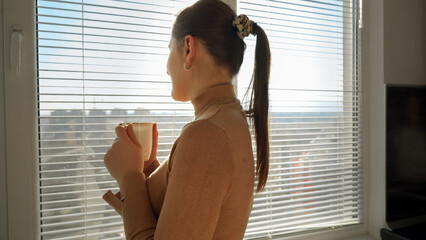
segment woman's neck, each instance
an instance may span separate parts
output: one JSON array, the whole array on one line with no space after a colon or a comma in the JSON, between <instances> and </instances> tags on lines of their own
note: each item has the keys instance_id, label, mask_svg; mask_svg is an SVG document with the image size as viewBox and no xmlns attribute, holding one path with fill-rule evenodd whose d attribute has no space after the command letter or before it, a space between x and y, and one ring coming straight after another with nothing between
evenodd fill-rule
<instances>
[{"instance_id":1,"label":"woman's neck","mask_svg":"<svg viewBox=\"0 0 426 240\"><path fill-rule=\"evenodd\" d=\"M191 100L194 99L205 92L209 89L216 86L223 85L232 85L232 78L229 74L227 70L222 67L213 67L212 65L208 66L205 65L205 67L200 67L194 70L194 77L193 86L190 92L190 96Z\"/></svg>"}]
</instances>

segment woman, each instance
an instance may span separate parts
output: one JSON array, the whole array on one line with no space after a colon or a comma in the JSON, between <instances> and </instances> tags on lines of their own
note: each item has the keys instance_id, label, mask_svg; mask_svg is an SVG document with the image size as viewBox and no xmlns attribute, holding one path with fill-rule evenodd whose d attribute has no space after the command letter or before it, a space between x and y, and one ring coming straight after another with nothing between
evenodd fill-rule
<instances>
[{"instance_id":1,"label":"woman","mask_svg":"<svg viewBox=\"0 0 426 240\"><path fill-rule=\"evenodd\" d=\"M119 125L116 129L117 139L105 156L104 161L110 173L117 181L121 191L115 195L109 191L103 198L122 215L127 239L242 239L245 231L252 206L255 173L258 181L257 192L261 191L265 186L268 172L268 86L270 67L270 54L268 40L263 30L244 15L236 16L234 11L224 3L218 0L201 0L179 13L173 28L167 70L172 80L172 97L177 101L191 101L195 111L195 119L184 127L179 138L175 142L168 159L160 165L156 158L157 144L154 144L150 160L144 163L141 159L141 148L130 125L126 128ZM252 81L253 87L249 110L244 113L233 91L232 79L238 72L242 63L245 48L244 37L250 34L257 35L255 58L255 67ZM257 162L255 171L250 133L246 119L246 115L253 118L256 136ZM155 127L153 142L157 143L158 135Z\"/></svg>"}]
</instances>

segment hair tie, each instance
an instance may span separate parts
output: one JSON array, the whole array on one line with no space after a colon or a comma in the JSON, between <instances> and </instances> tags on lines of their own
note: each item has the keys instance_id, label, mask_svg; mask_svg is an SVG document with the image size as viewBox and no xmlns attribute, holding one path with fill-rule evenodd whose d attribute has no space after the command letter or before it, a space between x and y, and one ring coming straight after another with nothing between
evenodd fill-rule
<instances>
[{"instance_id":1,"label":"hair tie","mask_svg":"<svg viewBox=\"0 0 426 240\"><path fill-rule=\"evenodd\" d=\"M241 40L242 39L243 39L251 34L256 35L257 25L254 21L250 20L249 19L246 15L242 14L239 15L234 17L232 24L236 29L237 27L237 34Z\"/></svg>"}]
</instances>

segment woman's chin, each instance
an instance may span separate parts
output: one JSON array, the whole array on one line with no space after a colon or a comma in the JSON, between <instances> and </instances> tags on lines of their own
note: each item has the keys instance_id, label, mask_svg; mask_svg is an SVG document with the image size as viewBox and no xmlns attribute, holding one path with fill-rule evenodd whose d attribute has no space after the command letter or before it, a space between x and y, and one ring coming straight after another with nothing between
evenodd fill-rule
<instances>
[{"instance_id":1,"label":"woman's chin","mask_svg":"<svg viewBox=\"0 0 426 240\"><path fill-rule=\"evenodd\" d=\"M175 101L184 102L191 100L186 97L182 96L181 96L177 94L172 90L171 95L171 96Z\"/></svg>"}]
</instances>

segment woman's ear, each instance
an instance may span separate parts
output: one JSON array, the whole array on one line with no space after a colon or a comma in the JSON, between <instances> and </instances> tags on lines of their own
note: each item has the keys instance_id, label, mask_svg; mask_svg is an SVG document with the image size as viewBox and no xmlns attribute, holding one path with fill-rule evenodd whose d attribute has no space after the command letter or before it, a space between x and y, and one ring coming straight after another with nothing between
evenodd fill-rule
<instances>
[{"instance_id":1,"label":"woman's ear","mask_svg":"<svg viewBox=\"0 0 426 240\"><path fill-rule=\"evenodd\" d=\"M184 41L184 53L186 65L189 68L191 68L194 62L195 57L197 53L198 47L198 41L191 35L186 35Z\"/></svg>"}]
</instances>

